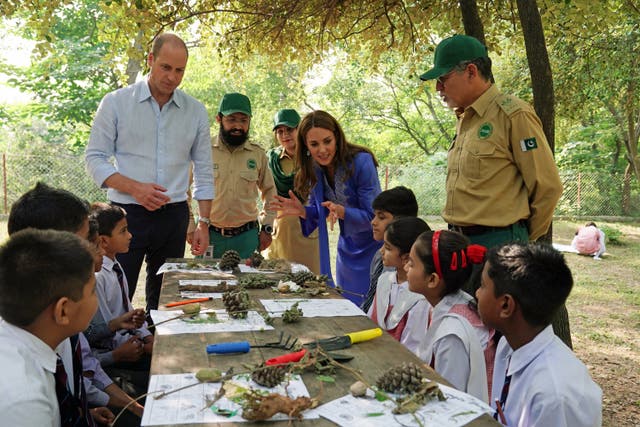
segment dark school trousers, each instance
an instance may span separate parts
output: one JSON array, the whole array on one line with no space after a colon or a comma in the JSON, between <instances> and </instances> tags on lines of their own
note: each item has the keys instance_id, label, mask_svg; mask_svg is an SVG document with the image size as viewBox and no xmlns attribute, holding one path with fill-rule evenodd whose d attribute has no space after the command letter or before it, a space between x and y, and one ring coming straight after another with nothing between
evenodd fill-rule
<instances>
[{"instance_id":1,"label":"dark school trousers","mask_svg":"<svg viewBox=\"0 0 640 427\"><path fill-rule=\"evenodd\" d=\"M157 309L159 300L163 275L156 275L157 271L167 258L183 258L184 254L189 216L188 203L184 202L170 203L155 211L150 211L138 204L114 204L122 207L127 213L128 228L132 236L128 253L117 254L117 258L122 266L129 285L129 298L133 298L142 264L146 256L146 310Z\"/></svg>"}]
</instances>

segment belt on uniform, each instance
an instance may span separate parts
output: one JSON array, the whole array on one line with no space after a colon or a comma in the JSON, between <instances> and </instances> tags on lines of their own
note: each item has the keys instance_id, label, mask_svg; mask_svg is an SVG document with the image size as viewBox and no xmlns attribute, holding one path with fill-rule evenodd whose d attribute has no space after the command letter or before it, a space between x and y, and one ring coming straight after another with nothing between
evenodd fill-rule
<instances>
[{"instance_id":1,"label":"belt on uniform","mask_svg":"<svg viewBox=\"0 0 640 427\"><path fill-rule=\"evenodd\" d=\"M448 226L449 230L455 231L463 234L467 236L472 236L485 234L489 233L494 232L504 231L512 229L512 227L517 225L526 227L526 220L520 220L513 224L506 226L487 226L481 225L461 226L450 224Z\"/></svg>"},{"instance_id":2,"label":"belt on uniform","mask_svg":"<svg viewBox=\"0 0 640 427\"><path fill-rule=\"evenodd\" d=\"M250 230L258 227L258 220L254 221L248 222L238 227L224 228L217 227L213 225L210 226L210 229L219 234L225 237L233 237Z\"/></svg>"}]
</instances>

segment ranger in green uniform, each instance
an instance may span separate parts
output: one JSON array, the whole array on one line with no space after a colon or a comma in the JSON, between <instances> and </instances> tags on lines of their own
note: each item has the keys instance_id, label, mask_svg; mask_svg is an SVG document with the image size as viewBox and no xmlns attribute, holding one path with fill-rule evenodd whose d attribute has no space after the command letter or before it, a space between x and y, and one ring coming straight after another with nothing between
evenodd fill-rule
<instances>
[{"instance_id":1,"label":"ranger in green uniform","mask_svg":"<svg viewBox=\"0 0 640 427\"><path fill-rule=\"evenodd\" d=\"M472 36L456 35L442 41L436 48L433 68L419 77L423 80L436 79L436 90L446 104L454 110L458 118L455 138L449 149L446 185L447 197L442 216L452 229L468 236L472 242L489 247L512 241L536 240L547 232L551 223L554 210L562 192L562 185L555 162L538 117L531 106L515 97L502 94L492 83L491 61L483 44Z\"/></svg>"},{"instance_id":2,"label":"ranger in green uniform","mask_svg":"<svg viewBox=\"0 0 640 427\"><path fill-rule=\"evenodd\" d=\"M219 258L227 249L237 250L242 258L248 258L256 250L264 250L271 244L275 211L268 209L268 201L274 199L277 193L274 181L264 149L258 144L248 140L248 135L252 112L249 98L239 93L225 94L220 104L216 119L220 126L219 135L212 139L213 173L215 189L215 197L208 217L201 217L197 220L209 224L210 243L213 247L213 258ZM258 195L262 199L263 209L259 210L257 203ZM189 231L195 229L195 223L192 218Z\"/></svg>"}]
</instances>

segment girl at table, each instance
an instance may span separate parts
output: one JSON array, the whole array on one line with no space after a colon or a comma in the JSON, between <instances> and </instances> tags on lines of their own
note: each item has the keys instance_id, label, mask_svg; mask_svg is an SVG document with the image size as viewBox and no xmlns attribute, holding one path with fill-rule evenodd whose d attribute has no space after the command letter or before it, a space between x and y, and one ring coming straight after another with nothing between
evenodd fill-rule
<instances>
[{"instance_id":1,"label":"girl at table","mask_svg":"<svg viewBox=\"0 0 640 427\"><path fill-rule=\"evenodd\" d=\"M274 132L275 138L279 145L267 152L268 164L272 172L279 196L288 197L288 192L294 188L294 169L297 129L301 119L296 110L292 109L282 109L277 112L274 118ZM318 233L315 232L308 236L303 235L298 218L293 216L285 216L275 220L274 225L273 239L268 251L267 257L271 259L284 259L305 265L315 274L320 274L319 256Z\"/></svg>"},{"instance_id":2,"label":"girl at table","mask_svg":"<svg viewBox=\"0 0 640 427\"><path fill-rule=\"evenodd\" d=\"M294 187L295 193L291 190L288 197L277 196L271 207L281 211L279 216L290 215L299 216L303 233L307 236L317 228L319 232L320 254L320 271L332 278L329 254L328 221L331 229L337 221L340 230L337 248L336 271L336 284L345 290L343 295L359 306L369 287L369 270L371 259L382 244L373 239L371 220L373 216L372 201L381 192L377 171L377 160L368 148L348 143L341 127L334 117L323 111L315 111L306 115L299 124L296 151L296 164L297 168ZM307 200L307 204L303 206L296 194L303 200Z\"/></svg>"},{"instance_id":3,"label":"girl at table","mask_svg":"<svg viewBox=\"0 0 640 427\"><path fill-rule=\"evenodd\" d=\"M380 251L383 265L387 268L378 279L376 291L373 302L367 314L370 318L415 354L422 337L426 332L427 317L430 306L423 295L409 291L405 266L409 258L410 249L418 236L422 233L430 229L426 222L416 217L407 217L398 219L388 224L384 233L384 242Z\"/></svg>"},{"instance_id":4,"label":"girl at table","mask_svg":"<svg viewBox=\"0 0 640 427\"><path fill-rule=\"evenodd\" d=\"M411 249L406 269L410 290L424 296L431 306L428 316L426 333L418 347L417 355L456 388L488 402L495 352L495 345L493 339L494 331L485 327L478 315L474 298L461 289L471 276L474 264L482 264L486 248L479 245L470 245L468 238L459 233L451 231L427 231L418 237Z\"/></svg>"}]
</instances>

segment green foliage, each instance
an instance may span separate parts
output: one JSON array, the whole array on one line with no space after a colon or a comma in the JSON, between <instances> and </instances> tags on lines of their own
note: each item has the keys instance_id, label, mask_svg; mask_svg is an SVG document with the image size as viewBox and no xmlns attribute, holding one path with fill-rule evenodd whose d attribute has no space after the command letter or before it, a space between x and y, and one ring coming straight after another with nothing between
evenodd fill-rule
<instances>
[{"instance_id":1,"label":"green foliage","mask_svg":"<svg viewBox=\"0 0 640 427\"><path fill-rule=\"evenodd\" d=\"M599 228L604 232L606 239L606 243L616 246L620 246L625 245L621 239L623 237L623 233L618 229L612 226L600 225Z\"/></svg>"}]
</instances>

